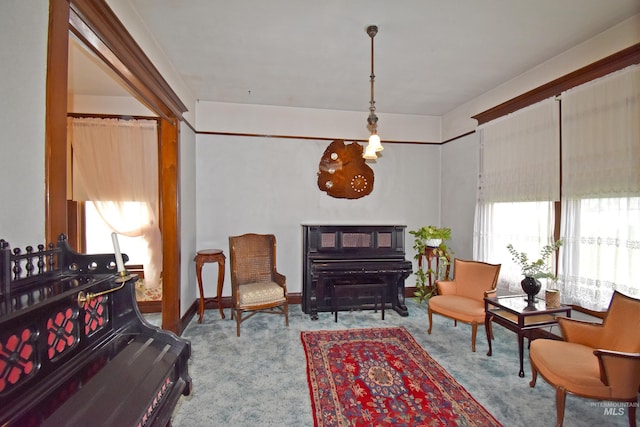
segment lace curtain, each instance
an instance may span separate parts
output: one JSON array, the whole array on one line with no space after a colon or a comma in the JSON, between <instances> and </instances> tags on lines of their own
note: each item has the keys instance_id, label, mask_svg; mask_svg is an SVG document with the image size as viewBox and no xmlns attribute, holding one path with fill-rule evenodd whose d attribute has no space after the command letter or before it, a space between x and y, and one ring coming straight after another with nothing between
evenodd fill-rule
<instances>
[{"instance_id":1,"label":"lace curtain","mask_svg":"<svg viewBox=\"0 0 640 427\"><path fill-rule=\"evenodd\" d=\"M597 310L606 309L614 290L636 297L640 297L640 197L640 66L636 65L568 91L562 95L562 211L561 233L565 243L560 260L561 286L564 301Z\"/></svg>"},{"instance_id":2,"label":"lace curtain","mask_svg":"<svg viewBox=\"0 0 640 427\"><path fill-rule=\"evenodd\" d=\"M553 238L553 201L559 200L559 162L558 105L554 99L549 99L486 124L480 128L480 172L474 231L474 259L502 265L498 287L521 292L520 283L523 277L519 266L510 261L511 257L506 247L510 242L517 250L537 257L541 247L551 242Z\"/></svg>"},{"instance_id":3,"label":"lace curtain","mask_svg":"<svg viewBox=\"0 0 640 427\"><path fill-rule=\"evenodd\" d=\"M104 221L116 233L132 237L142 236L147 246L146 258L143 262L146 287L159 287L162 267L162 245L158 219L158 147L157 124L155 120L130 120L87 118L68 118L68 137L72 146L73 160L73 200L92 201ZM139 221L132 221L131 202L138 207Z\"/></svg>"}]
</instances>

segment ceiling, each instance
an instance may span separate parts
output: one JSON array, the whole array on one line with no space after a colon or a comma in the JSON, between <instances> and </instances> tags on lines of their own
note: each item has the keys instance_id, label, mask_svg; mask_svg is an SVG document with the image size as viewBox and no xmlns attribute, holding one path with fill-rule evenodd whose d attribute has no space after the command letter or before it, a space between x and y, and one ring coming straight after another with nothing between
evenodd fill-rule
<instances>
[{"instance_id":1,"label":"ceiling","mask_svg":"<svg viewBox=\"0 0 640 427\"><path fill-rule=\"evenodd\" d=\"M368 25L375 24L380 28L374 40L375 96L377 112L440 116L553 57L640 12L640 0L321 0L188 0L130 0L143 22L198 100L340 110L368 111L370 94L371 40L365 31ZM72 50L70 90L79 94L121 95L128 94L116 84L103 80L104 69L97 71L88 56Z\"/></svg>"}]
</instances>

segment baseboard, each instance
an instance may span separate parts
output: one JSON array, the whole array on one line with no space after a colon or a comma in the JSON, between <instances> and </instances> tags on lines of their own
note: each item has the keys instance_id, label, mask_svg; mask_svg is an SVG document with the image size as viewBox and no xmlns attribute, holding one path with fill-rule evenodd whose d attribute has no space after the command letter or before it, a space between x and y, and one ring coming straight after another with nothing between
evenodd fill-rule
<instances>
[{"instance_id":1,"label":"baseboard","mask_svg":"<svg viewBox=\"0 0 640 427\"><path fill-rule=\"evenodd\" d=\"M138 301L137 303L139 309L141 313L157 313L162 311L162 305L161 301Z\"/></svg>"}]
</instances>

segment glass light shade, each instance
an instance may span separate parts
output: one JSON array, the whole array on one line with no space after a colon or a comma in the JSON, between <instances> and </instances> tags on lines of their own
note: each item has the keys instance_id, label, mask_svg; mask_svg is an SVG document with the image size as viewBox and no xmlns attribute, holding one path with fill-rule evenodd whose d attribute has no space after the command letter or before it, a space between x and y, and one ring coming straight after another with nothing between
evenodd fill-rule
<instances>
[{"instance_id":1,"label":"glass light shade","mask_svg":"<svg viewBox=\"0 0 640 427\"><path fill-rule=\"evenodd\" d=\"M369 160L373 160L377 159L375 148L372 144L368 144L365 149L365 151L363 155L363 158Z\"/></svg>"},{"instance_id":2,"label":"glass light shade","mask_svg":"<svg viewBox=\"0 0 640 427\"><path fill-rule=\"evenodd\" d=\"M381 143L380 137L376 134L371 134L369 141L368 146L373 146L375 151L375 152L379 152L383 150L383 147Z\"/></svg>"}]
</instances>

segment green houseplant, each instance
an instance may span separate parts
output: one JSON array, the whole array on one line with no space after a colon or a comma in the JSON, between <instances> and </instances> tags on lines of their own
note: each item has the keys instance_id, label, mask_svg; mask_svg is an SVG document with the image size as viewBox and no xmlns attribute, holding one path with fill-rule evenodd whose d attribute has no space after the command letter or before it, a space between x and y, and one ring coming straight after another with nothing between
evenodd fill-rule
<instances>
[{"instance_id":1,"label":"green houseplant","mask_svg":"<svg viewBox=\"0 0 640 427\"><path fill-rule=\"evenodd\" d=\"M512 257L513 261L520 266L524 278L521 283L522 288L528 296L527 302L532 303L535 301L535 295L541 290L541 284L538 280L543 278L550 279L555 284L557 278L547 262L548 258L562 246L563 242L560 239L553 243L543 246L540 253L540 257L536 260L530 260L527 254L523 252L519 252L514 248L512 244L507 245L507 248Z\"/></svg>"},{"instance_id":2,"label":"green houseplant","mask_svg":"<svg viewBox=\"0 0 640 427\"><path fill-rule=\"evenodd\" d=\"M414 243L413 248L415 251L414 259L418 260L418 270L414 273L416 277L416 288L414 295L417 302L421 303L429 299L432 295L435 288L429 284L431 275L437 276L442 271L446 271L447 265L448 267L452 253L444 242L451 238L451 229L444 227L438 227L430 225L424 226L417 230L412 230L408 232L414 236ZM431 267L429 262L424 268L422 260L424 255L435 257L438 261L438 268L440 271L434 271Z\"/></svg>"}]
</instances>

